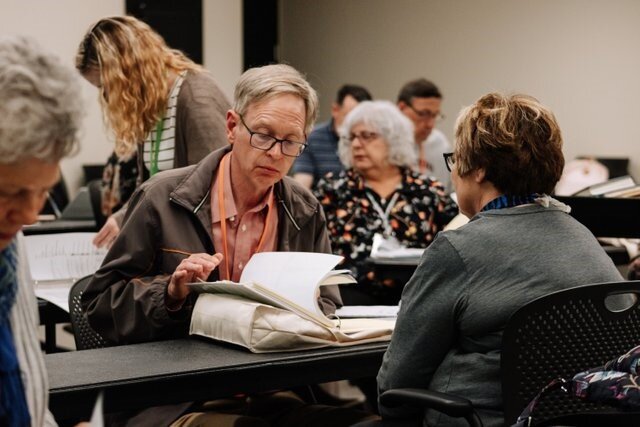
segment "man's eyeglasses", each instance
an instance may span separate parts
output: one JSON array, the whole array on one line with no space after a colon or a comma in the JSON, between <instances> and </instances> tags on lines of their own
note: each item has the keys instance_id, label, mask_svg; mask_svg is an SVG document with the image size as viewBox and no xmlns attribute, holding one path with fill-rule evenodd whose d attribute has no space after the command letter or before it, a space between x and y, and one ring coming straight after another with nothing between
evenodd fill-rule
<instances>
[{"instance_id":1,"label":"man's eyeglasses","mask_svg":"<svg viewBox=\"0 0 640 427\"><path fill-rule=\"evenodd\" d=\"M406 105L417 115L423 120L430 120L434 119L438 121L444 120L445 116L439 112L438 113L434 113L428 110L417 110L412 104L408 103Z\"/></svg>"},{"instance_id":2,"label":"man's eyeglasses","mask_svg":"<svg viewBox=\"0 0 640 427\"><path fill-rule=\"evenodd\" d=\"M243 117L239 114L241 122L250 135L250 145L254 148L265 151L269 151L276 143L280 143L282 154L291 157L297 157L301 155L307 145L306 143L293 141L285 139L279 139L273 136L266 134L252 131L245 123Z\"/></svg>"},{"instance_id":3,"label":"man's eyeglasses","mask_svg":"<svg viewBox=\"0 0 640 427\"><path fill-rule=\"evenodd\" d=\"M455 164L455 160L454 153L443 153L444 161L445 159L445 164L449 172L452 172L452 168L453 168Z\"/></svg>"},{"instance_id":4,"label":"man's eyeglasses","mask_svg":"<svg viewBox=\"0 0 640 427\"><path fill-rule=\"evenodd\" d=\"M378 133L374 132L363 131L359 133L350 133L348 136L348 141L353 142L354 138L358 138L359 141L364 143L368 143L376 139L380 136Z\"/></svg>"}]
</instances>

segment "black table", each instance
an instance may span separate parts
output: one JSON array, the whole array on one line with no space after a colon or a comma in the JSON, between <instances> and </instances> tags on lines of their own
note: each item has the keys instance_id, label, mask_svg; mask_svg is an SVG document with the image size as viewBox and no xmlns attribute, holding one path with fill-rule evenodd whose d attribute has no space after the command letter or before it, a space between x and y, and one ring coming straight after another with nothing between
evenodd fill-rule
<instances>
[{"instance_id":1,"label":"black table","mask_svg":"<svg viewBox=\"0 0 640 427\"><path fill-rule=\"evenodd\" d=\"M73 232L96 232L97 228L95 220L55 220L53 221L39 222L35 224L23 227L23 231L24 235L47 234Z\"/></svg>"},{"instance_id":2,"label":"black table","mask_svg":"<svg viewBox=\"0 0 640 427\"><path fill-rule=\"evenodd\" d=\"M52 303L43 299L37 298L38 305L40 324L45 326L45 344L44 349L46 353L52 353L60 351L57 345L56 325L60 323L70 323L70 317L69 313Z\"/></svg>"},{"instance_id":3,"label":"black table","mask_svg":"<svg viewBox=\"0 0 640 427\"><path fill-rule=\"evenodd\" d=\"M343 379L352 379L376 376L388 343L377 343L346 347L284 353L254 354L242 348L197 338L185 339L44 355L49 376L50 396L50 409L58 420L82 417L88 419L98 391L105 390L105 412L113 412L166 404L219 398L236 394L282 389Z\"/></svg>"}]
</instances>

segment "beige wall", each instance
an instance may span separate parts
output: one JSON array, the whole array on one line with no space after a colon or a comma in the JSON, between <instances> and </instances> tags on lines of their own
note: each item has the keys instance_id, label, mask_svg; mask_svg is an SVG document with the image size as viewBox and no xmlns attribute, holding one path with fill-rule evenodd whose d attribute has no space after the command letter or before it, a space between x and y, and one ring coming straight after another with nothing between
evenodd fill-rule
<instances>
[{"instance_id":1,"label":"beige wall","mask_svg":"<svg viewBox=\"0 0 640 427\"><path fill-rule=\"evenodd\" d=\"M73 66L75 52L82 37L91 23L104 16L124 13L124 0L58 0L54 2L47 0L0 0L0 35L15 34L29 35L37 39L42 45L58 55L71 66ZM81 150L75 157L63 160L62 171L71 196L75 193L83 178L82 164L105 162L112 148L106 136L100 113L96 89L83 80L83 100L78 100L86 104L86 115L81 133Z\"/></svg>"},{"instance_id":2,"label":"beige wall","mask_svg":"<svg viewBox=\"0 0 640 427\"><path fill-rule=\"evenodd\" d=\"M524 92L532 94L553 109L563 130L565 142L565 154L569 160L579 154L632 157L632 175L640 181L640 76L640 2L633 0L540 0L536 1L488 0L281 0L280 58L305 72L321 96L322 116L327 118L330 103L338 87L346 81L366 85L376 98L395 99L399 87L407 80L421 76L432 79L445 95L444 112L448 118L439 126L451 140L455 118L461 106L467 105L488 91Z\"/></svg>"},{"instance_id":3,"label":"beige wall","mask_svg":"<svg viewBox=\"0 0 640 427\"><path fill-rule=\"evenodd\" d=\"M243 67L242 24L242 2L238 0L203 0L203 29L204 45L203 60L206 67L214 76L224 92L232 101L233 91L235 84L242 72Z\"/></svg>"}]
</instances>

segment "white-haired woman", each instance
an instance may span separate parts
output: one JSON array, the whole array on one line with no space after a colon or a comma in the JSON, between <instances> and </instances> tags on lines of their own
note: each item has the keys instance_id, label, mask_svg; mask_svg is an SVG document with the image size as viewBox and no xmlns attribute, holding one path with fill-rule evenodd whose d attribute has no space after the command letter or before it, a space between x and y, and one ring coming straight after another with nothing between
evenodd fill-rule
<instances>
[{"instance_id":1,"label":"white-haired woman","mask_svg":"<svg viewBox=\"0 0 640 427\"><path fill-rule=\"evenodd\" d=\"M47 197L47 192L60 180L59 161L76 149L83 108L79 83L73 70L63 65L58 58L45 51L30 39L15 36L0 39L0 130L0 426L18 426L49 427L57 425L48 409L47 377L37 332L39 323L35 297L21 246L20 231L24 225L34 223Z\"/></svg>"},{"instance_id":2,"label":"white-haired woman","mask_svg":"<svg viewBox=\"0 0 640 427\"><path fill-rule=\"evenodd\" d=\"M346 305L398 304L403 284L390 279L380 280L376 278L374 270L365 261L370 255L374 238L389 241L394 240L407 247L422 248L428 246L435 236L457 213L457 207L446 194L441 184L413 171L412 166L416 163L412 123L389 101L367 101L361 103L348 114L341 129L341 139L339 145L339 155L346 169L337 176L329 174L318 184L316 195L324 208L334 253L345 257L343 267L350 269L358 281L358 285L341 287L341 294Z\"/></svg>"}]
</instances>

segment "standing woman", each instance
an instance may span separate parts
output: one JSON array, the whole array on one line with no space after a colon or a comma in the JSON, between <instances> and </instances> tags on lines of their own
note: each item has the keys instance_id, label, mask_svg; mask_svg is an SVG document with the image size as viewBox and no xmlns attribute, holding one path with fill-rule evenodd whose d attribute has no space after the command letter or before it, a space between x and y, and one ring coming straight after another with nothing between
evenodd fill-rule
<instances>
[{"instance_id":1,"label":"standing woman","mask_svg":"<svg viewBox=\"0 0 640 427\"><path fill-rule=\"evenodd\" d=\"M146 24L130 16L117 16L102 19L93 25L83 38L76 56L76 67L85 79L101 91L100 101L105 120L114 134L116 143L115 154L121 158L131 157L135 152L138 158L136 187L149 176L158 172L196 163L213 150L227 144L225 132L225 115L231 104L208 72L185 56L182 52L169 48L163 39ZM97 246L109 246L118 234L126 209L122 209L109 218L94 240Z\"/></svg>"}]
</instances>

